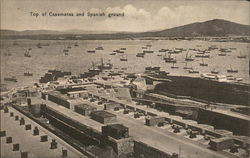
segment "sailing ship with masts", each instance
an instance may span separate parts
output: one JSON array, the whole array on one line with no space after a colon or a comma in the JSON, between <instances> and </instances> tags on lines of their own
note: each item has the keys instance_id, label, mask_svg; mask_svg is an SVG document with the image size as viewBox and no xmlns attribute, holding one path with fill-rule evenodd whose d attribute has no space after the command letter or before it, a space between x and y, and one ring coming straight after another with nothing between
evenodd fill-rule
<instances>
[{"instance_id":1,"label":"sailing ship with masts","mask_svg":"<svg viewBox=\"0 0 250 158\"><path fill-rule=\"evenodd\" d=\"M194 69L193 66L188 72L192 74L199 73L199 71Z\"/></svg>"},{"instance_id":2,"label":"sailing ship with masts","mask_svg":"<svg viewBox=\"0 0 250 158\"><path fill-rule=\"evenodd\" d=\"M4 77L4 80L7 81L13 82L17 82L17 78L14 76L10 76L12 77Z\"/></svg>"},{"instance_id":3,"label":"sailing ship with masts","mask_svg":"<svg viewBox=\"0 0 250 158\"><path fill-rule=\"evenodd\" d=\"M172 56L171 58L171 54L170 52L167 56L166 53L164 57L163 59L164 59L166 63L176 63L176 61Z\"/></svg>"},{"instance_id":4,"label":"sailing ship with masts","mask_svg":"<svg viewBox=\"0 0 250 158\"><path fill-rule=\"evenodd\" d=\"M193 61L194 59L194 57L193 59L191 54L189 55L188 56L189 51L189 49L186 54L185 61Z\"/></svg>"},{"instance_id":5,"label":"sailing ship with masts","mask_svg":"<svg viewBox=\"0 0 250 158\"><path fill-rule=\"evenodd\" d=\"M42 48L42 46L40 42L37 44L37 48Z\"/></svg>"},{"instance_id":6,"label":"sailing ship with masts","mask_svg":"<svg viewBox=\"0 0 250 158\"><path fill-rule=\"evenodd\" d=\"M122 56L121 54L120 61L128 61L127 56L128 55L123 54Z\"/></svg>"},{"instance_id":7,"label":"sailing ship with masts","mask_svg":"<svg viewBox=\"0 0 250 158\"><path fill-rule=\"evenodd\" d=\"M24 56L30 58L31 56L30 52L31 50L32 49L28 49L24 54Z\"/></svg>"},{"instance_id":8,"label":"sailing ship with masts","mask_svg":"<svg viewBox=\"0 0 250 158\"><path fill-rule=\"evenodd\" d=\"M174 62L173 65L172 64L171 69L178 69L179 67L174 65L176 64Z\"/></svg>"},{"instance_id":9,"label":"sailing ship with masts","mask_svg":"<svg viewBox=\"0 0 250 158\"><path fill-rule=\"evenodd\" d=\"M203 57L202 59L202 63L200 63L200 66L208 66L208 64L204 62Z\"/></svg>"},{"instance_id":10,"label":"sailing ship with masts","mask_svg":"<svg viewBox=\"0 0 250 158\"><path fill-rule=\"evenodd\" d=\"M183 69L192 69L192 67L188 67L187 63L188 65L188 62L185 62L185 67L184 65Z\"/></svg>"},{"instance_id":11,"label":"sailing ship with masts","mask_svg":"<svg viewBox=\"0 0 250 158\"><path fill-rule=\"evenodd\" d=\"M147 50L143 50L143 53L155 53L153 52L155 51L151 50L151 46L147 48L149 49Z\"/></svg>"},{"instance_id":12,"label":"sailing ship with masts","mask_svg":"<svg viewBox=\"0 0 250 158\"><path fill-rule=\"evenodd\" d=\"M241 51L240 54L236 57L239 58L244 59L248 56L241 54Z\"/></svg>"},{"instance_id":13,"label":"sailing ship with masts","mask_svg":"<svg viewBox=\"0 0 250 158\"><path fill-rule=\"evenodd\" d=\"M237 69L233 69L231 65L230 64L230 69L227 70L228 73L238 73L238 70Z\"/></svg>"},{"instance_id":14,"label":"sailing ship with masts","mask_svg":"<svg viewBox=\"0 0 250 158\"><path fill-rule=\"evenodd\" d=\"M211 70L211 73L214 74L219 74L219 71L215 68Z\"/></svg>"}]
</instances>

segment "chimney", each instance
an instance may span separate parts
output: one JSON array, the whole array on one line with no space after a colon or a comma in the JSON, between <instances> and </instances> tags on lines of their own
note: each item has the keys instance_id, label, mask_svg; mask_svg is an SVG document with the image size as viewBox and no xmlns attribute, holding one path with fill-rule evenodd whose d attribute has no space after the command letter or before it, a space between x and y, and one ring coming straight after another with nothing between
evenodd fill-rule
<instances>
[{"instance_id":1,"label":"chimney","mask_svg":"<svg viewBox=\"0 0 250 158\"><path fill-rule=\"evenodd\" d=\"M46 135L44 135L40 137L41 139L40 143L41 142L47 142L48 140L48 136Z\"/></svg>"},{"instance_id":2,"label":"chimney","mask_svg":"<svg viewBox=\"0 0 250 158\"><path fill-rule=\"evenodd\" d=\"M52 139L51 146L50 150L51 149L57 149L57 143L55 139Z\"/></svg>"},{"instance_id":3,"label":"chimney","mask_svg":"<svg viewBox=\"0 0 250 158\"><path fill-rule=\"evenodd\" d=\"M12 137L6 137L6 143L9 143L7 144L12 143Z\"/></svg>"},{"instance_id":4,"label":"chimney","mask_svg":"<svg viewBox=\"0 0 250 158\"><path fill-rule=\"evenodd\" d=\"M27 103L29 111L31 108L31 98L27 98Z\"/></svg>"},{"instance_id":5,"label":"chimney","mask_svg":"<svg viewBox=\"0 0 250 158\"><path fill-rule=\"evenodd\" d=\"M31 124L27 124L29 125L25 125L25 130L31 130Z\"/></svg>"},{"instance_id":6,"label":"chimney","mask_svg":"<svg viewBox=\"0 0 250 158\"><path fill-rule=\"evenodd\" d=\"M25 121L23 117L21 117L20 121L20 125L24 125L25 123Z\"/></svg>"},{"instance_id":7,"label":"chimney","mask_svg":"<svg viewBox=\"0 0 250 158\"><path fill-rule=\"evenodd\" d=\"M4 112L4 113L8 113L9 111L8 107L6 106L5 105Z\"/></svg>"},{"instance_id":8,"label":"chimney","mask_svg":"<svg viewBox=\"0 0 250 158\"><path fill-rule=\"evenodd\" d=\"M16 115L15 118L16 121L19 120L19 116Z\"/></svg>"},{"instance_id":9,"label":"chimney","mask_svg":"<svg viewBox=\"0 0 250 158\"><path fill-rule=\"evenodd\" d=\"M13 151L18 151L20 147L19 144L13 144Z\"/></svg>"},{"instance_id":10,"label":"chimney","mask_svg":"<svg viewBox=\"0 0 250 158\"><path fill-rule=\"evenodd\" d=\"M0 137L5 137L6 135L6 131L0 131Z\"/></svg>"},{"instance_id":11,"label":"chimney","mask_svg":"<svg viewBox=\"0 0 250 158\"><path fill-rule=\"evenodd\" d=\"M68 153L66 149L62 149L62 157L67 157L68 156L67 152Z\"/></svg>"},{"instance_id":12,"label":"chimney","mask_svg":"<svg viewBox=\"0 0 250 158\"><path fill-rule=\"evenodd\" d=\"M39 135L39 130L36 126L33 131L33 134L34 136Z\"/></svg>"},{"instance_id":13,"label":"chimney","mask_svg":"<svg viewBox=\"0 0 250 158\"><path fill-rule=\"evenodd\" d=\"M21 152L21 158L28 158L28 152Z\"/></svg>"}]
</instances>

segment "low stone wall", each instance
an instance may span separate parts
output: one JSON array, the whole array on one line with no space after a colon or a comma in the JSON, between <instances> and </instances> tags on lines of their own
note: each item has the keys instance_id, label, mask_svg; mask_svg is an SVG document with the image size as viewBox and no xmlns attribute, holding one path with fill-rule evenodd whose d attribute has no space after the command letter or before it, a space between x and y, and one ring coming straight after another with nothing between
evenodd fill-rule
<instances>
[{"instance_id":1,"label":"low stone wall","mask_svg":"<svg viewBox=\"0 0 250 158\"><path fill-rule=\"evenodd\" d=\"M134 141L134 158L178 158L178 154L172 153L168 153L152 147L148 145L138 141Z\"/></svg>"},{"instance_id":2,"label":"low stone wall","mask_svg":"<svg viewBox=\"0 0 250 158\"><path fill-rule=\"evenodd\" d=\"M104 139L105 146L106 145L108 145L112 147L115 152L116 152L118 156L122 154L126 154L131 153L133 152L134 140L133 141L132 137L119 139L119 140L113 138L109 136L108 137Z\"/></svg>"}]
</instances>

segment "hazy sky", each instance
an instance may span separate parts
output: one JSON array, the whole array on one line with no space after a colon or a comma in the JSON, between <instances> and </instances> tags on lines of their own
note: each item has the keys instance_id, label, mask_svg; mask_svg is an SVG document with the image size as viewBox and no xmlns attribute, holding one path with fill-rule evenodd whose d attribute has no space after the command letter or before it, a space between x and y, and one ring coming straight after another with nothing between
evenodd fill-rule
<instances>
[{"instance_id":1,"label":"hazy sky","mask_svg":"<svg viewBox=\"0 0 250 158\"><path fill-rule=\"evenodd\" d=\"M238 0L223 0L219 1L213 0L168 0L170 1L162 0L105 0L57 0L1 0L1 29L26 30L37 30L41 29L58 30L66 30L77 29L95 31L143 31L164 29L191 23L194 22L200 22L213 19L224 19L243 24L249 24L249 10L250 4L248 1ZM86 16L80 17L63 17L41 16L42 12L67 13L80 13L95 12L99 13L103 12L108 13L115 12L120 13L124 12L125 16L123 17L109 18L107 16L103 17L95 17L91 18ZM36 12L40 14L40 16L36 17L30 15L30 12Z\"/></svg>"}]
</instances>

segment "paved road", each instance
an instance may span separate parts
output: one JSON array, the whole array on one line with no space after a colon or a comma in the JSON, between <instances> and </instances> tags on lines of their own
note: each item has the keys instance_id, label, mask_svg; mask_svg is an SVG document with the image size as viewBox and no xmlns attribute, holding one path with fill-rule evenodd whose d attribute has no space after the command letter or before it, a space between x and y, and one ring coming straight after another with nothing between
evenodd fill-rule
<instances>
[{"instance_id":1,"label":"paved road","mask_svg":"<svg viewBox=\"0 0 250 158\"><path fill-rule=\"evenodd\" d=\"M195 144L187 140L187 138L182 138L176 137L172 132L171 135L168 131L154 127L150 127L143 125L143 122L133 119L135 118L130 118L129 116L121 114L118 114L115 112L112 113L117 114L117 117L118 121L122 123L129 128L130 135L134 137L134 138L159 149L170 153L174 152L179 153L179 148L181 145L181 158L228 158L230 155L222 153L215 152L211 150ZM232 155L231 157L236 157Z\"/></svg>"}]
</instances>

